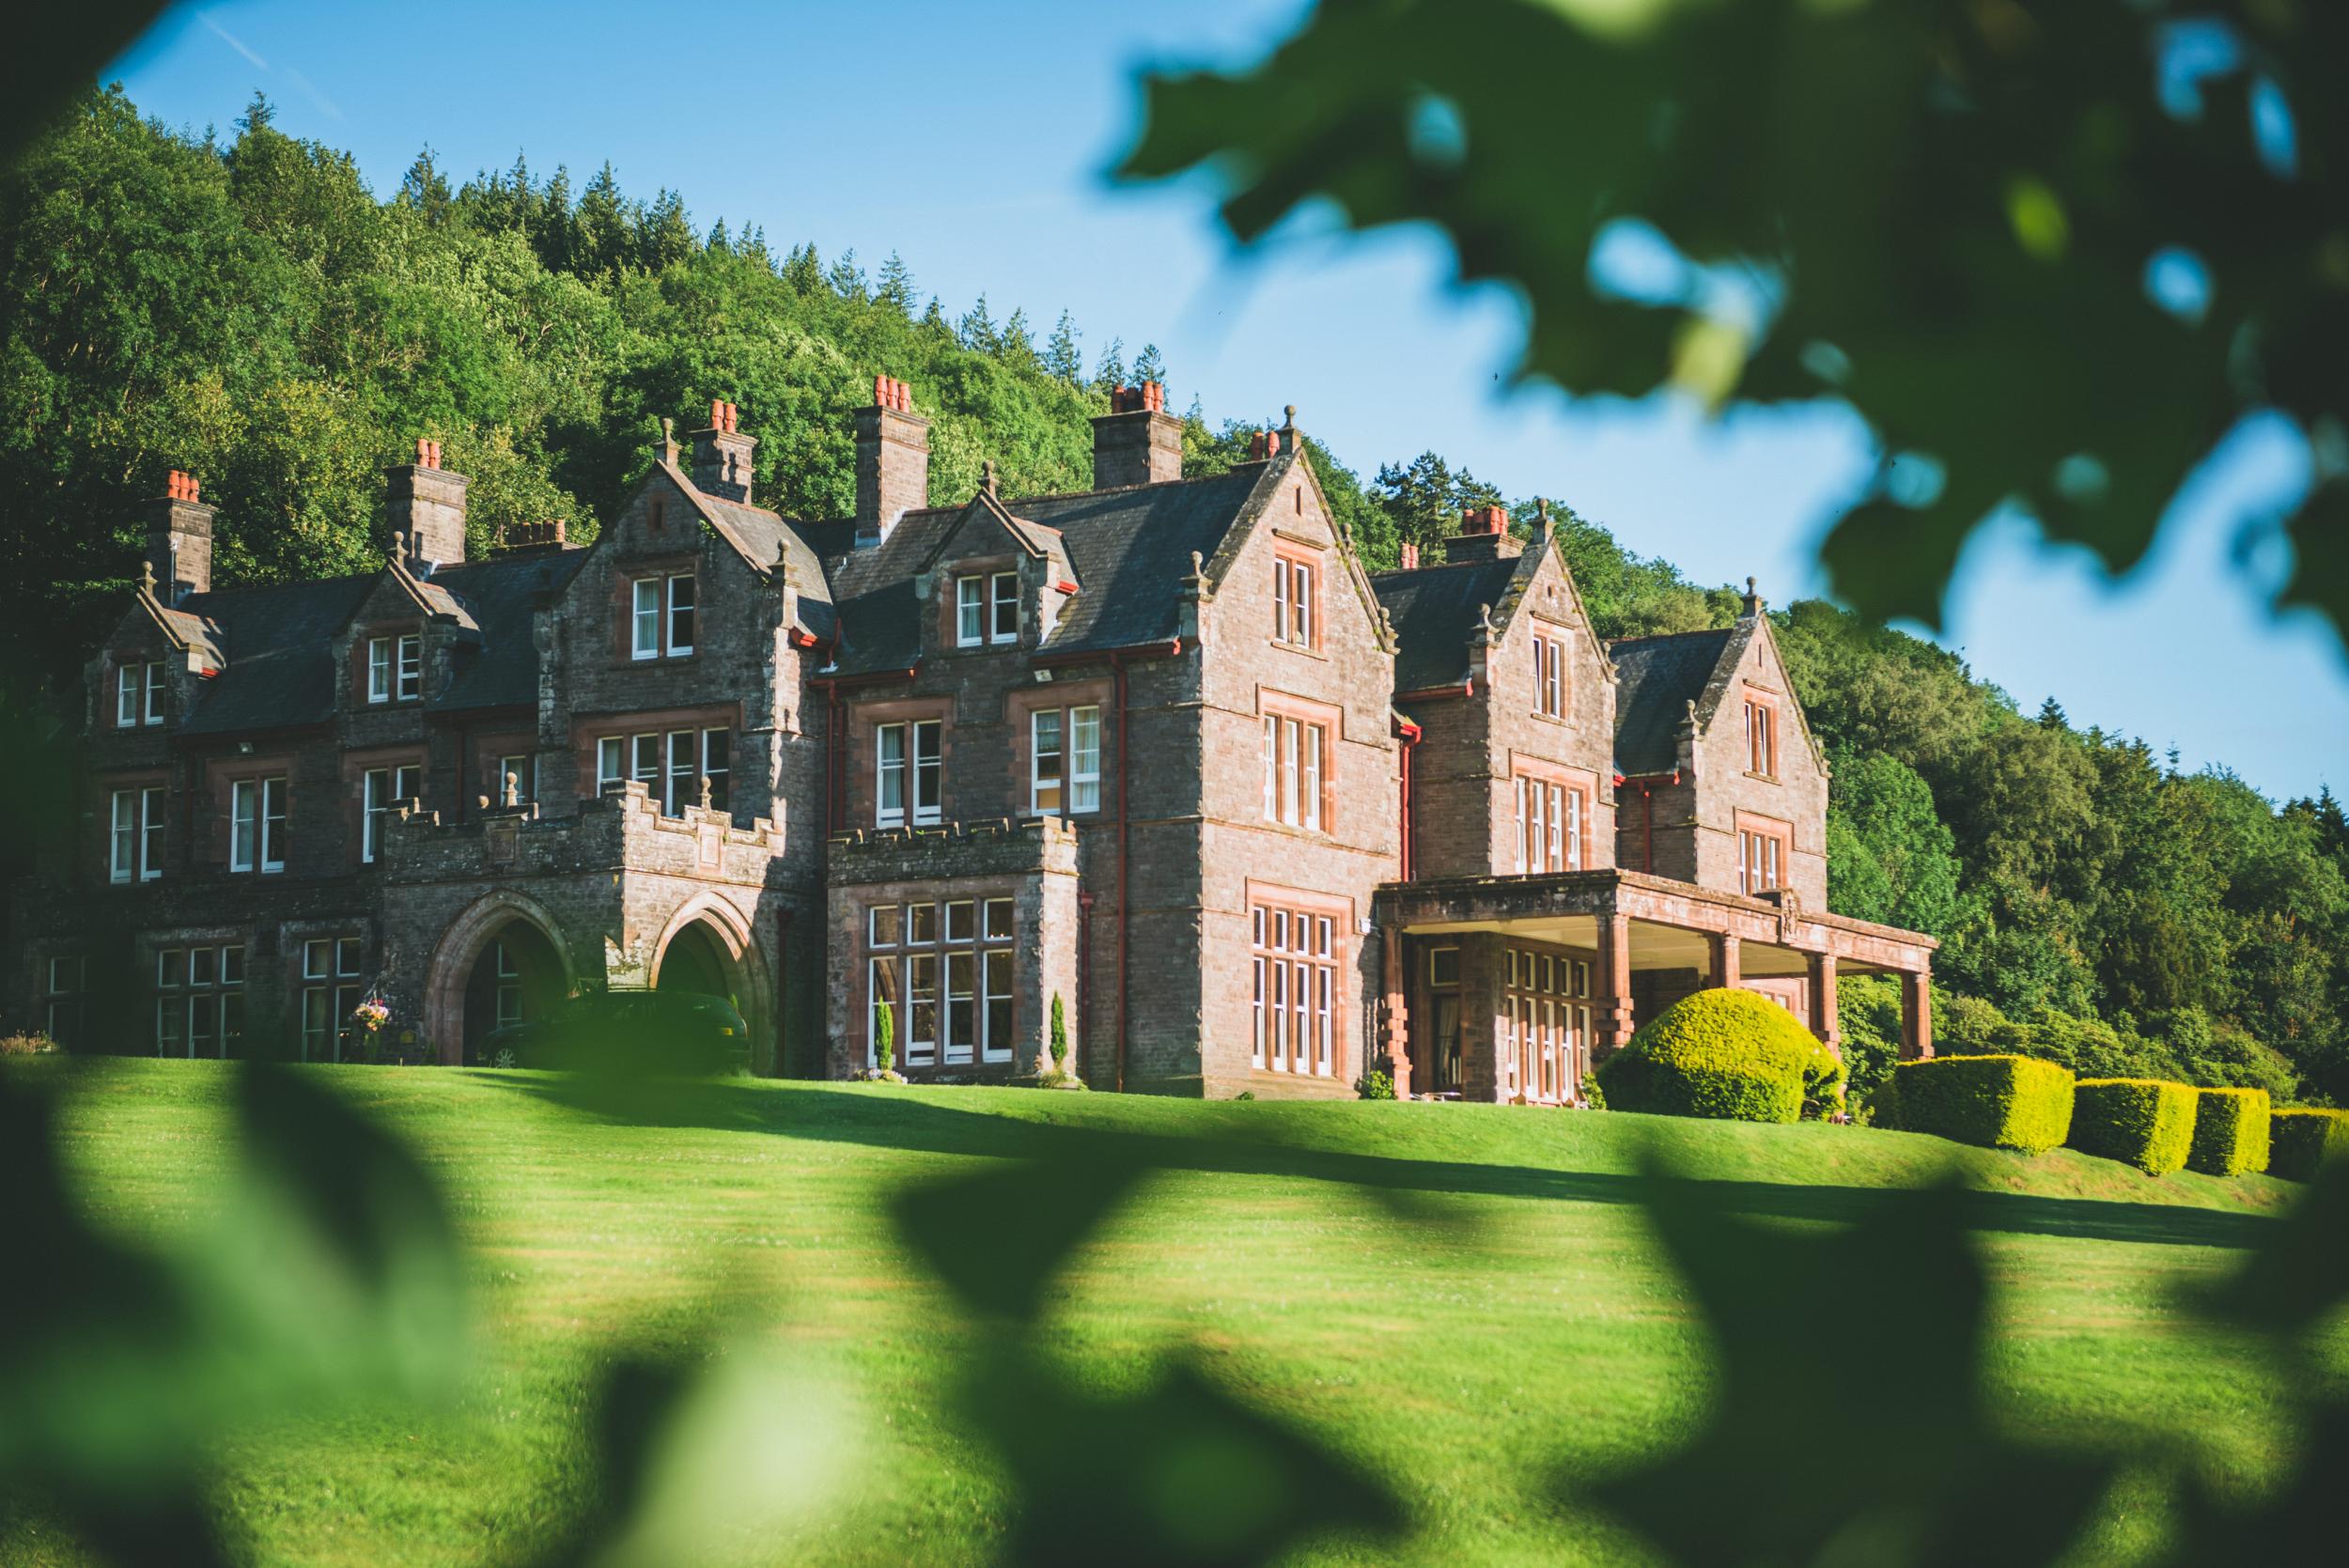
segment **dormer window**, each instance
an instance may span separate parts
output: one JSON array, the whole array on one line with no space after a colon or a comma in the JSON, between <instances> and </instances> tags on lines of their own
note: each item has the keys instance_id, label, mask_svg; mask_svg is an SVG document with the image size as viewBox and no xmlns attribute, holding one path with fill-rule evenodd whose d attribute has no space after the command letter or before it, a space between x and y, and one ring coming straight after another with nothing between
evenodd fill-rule
<instances>
[{"instance_id":1,"label":"dormer window","mask_svg":"<svg viewBox=\"0 0 2349 1568\"><path fill-rule=\"evenodd\" d=\"M1019 633L1018 573L1006 571L988 574L968 574L957 578L957 645L964 647L1015 643Z\"/></svg>"},{"instance_id":2,"label":"dormer window","mask_svg":"<svg viewBox=\"0 0 2349 1568\"><path fill-rule=\"evenodd\" d=\"M163 664L152 661L142 662L132 661L117 665L117 722L118 727L162 724L164 718Z\"/></svg>"},{"instance_id":3,"label":"dormer window","mask_svg":"<svg viewBox=\"0 0 2349 1568\"><path fill-rule=\"evenodd\" d=\"M1292 646L1310 649L1317 644L1316 606L1317 568L1313 562L1284 553L1275 557L1273 588L1274 641Z\"/></svg>"},{"instance_id":4,"label":"dormer window","mask_svg":"<svg viewBox=\"0 0 2349 1568\"><path fill-rule=\"evenodd\" d=\"M637 578L631 587L630 656L639 660L688 656L694 651L696 611L695 579L689 573Z\"/></svg>"},{"instance_id":5,"label":"dormer window","mask_svg":"<svg viewBox=\"0 0 2349 1568\"><path fill-rule=\"evenodd\" d=\"M415 700L421 693L421 634L412 633L371 638L368 644L367 665L367 700L371 704Z\"/></svg>"}]
</instances>

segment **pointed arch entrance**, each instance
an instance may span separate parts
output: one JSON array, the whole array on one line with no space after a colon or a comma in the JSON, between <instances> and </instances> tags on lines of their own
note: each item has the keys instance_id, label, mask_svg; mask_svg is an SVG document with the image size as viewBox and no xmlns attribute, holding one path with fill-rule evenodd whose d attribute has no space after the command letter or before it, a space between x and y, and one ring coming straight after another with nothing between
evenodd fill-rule
<instances>
[{"instance_id":1,"label":"pointed arch entrance","mask_svg":"<svg viewBox=\"0 0 2349 1568\"><path fill-rule=\"evenodd\" d=\"M758 1063L770 1032L766 1021L770 1017L768 975L747 919L735 906L710 893L700 893L688 900L673 915L657 942L647 979L654 989L694 992L726 998L743 1017L754 1044L754 1070L764 1070Z\"/></svg>"},{"instance_id":2,"label":"pointed arch entrance","mask_svg":"<svg viewBox=\"0 0 2349 1568\"><path fill-rule=\"evenodd\" d=\"M573 990L577 975L558 922L545 908L524 894L502 889L484 895L450 924L436 946L428 967L423 1010L425 1033L444 1064L463 1064L474 1046L500 1024L533 1017L560 1003Z\"/></svg>"}]
</instances>

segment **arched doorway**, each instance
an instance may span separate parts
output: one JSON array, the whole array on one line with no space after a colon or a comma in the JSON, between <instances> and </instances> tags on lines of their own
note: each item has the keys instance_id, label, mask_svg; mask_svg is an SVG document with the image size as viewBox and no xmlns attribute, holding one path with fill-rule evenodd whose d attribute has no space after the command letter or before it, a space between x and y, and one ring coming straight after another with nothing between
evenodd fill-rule
<instances>
[{"instance_id":1,"label":"arched doorway","mask_svg":"<svg viewBox=\"0 0 2349 1568\"><path fill-rule=\"evenodd\" d=\"M661 956L656 989L679 990L726 998L739 1012L744 1004L729 971L734 968L733 957L723 949L710 924L697 919L675 933Z\"/></svg>"},{"instance_id":2,"label":"arched doorway","mask_svg":"<svg viewBox=\"0 0 2349 1568\"><path fill-rule=\"evenodd\" d=\"M649 982L656 990L685 991L725 998L748 1025L754 1071L768 1071L769 1001L765 968L745 916L736 907L716 896L703 893L688 901L671 918L655 949Z\"/></svg>"},{"instance_id":3,"label":"arched doorway","mask_svg":"<svg viewBox=\"0 0 2349 1568\"><path fill-rule=\"evenodd\" d=\"M479 1044L497 1029L543 1017L563 1001L568 988L560 956L545 934L532 923L516 917L497 927L476 957L465 981L462 1026L466 1060L473 1064L493 1064L475 1061Z\"/></svg>"},{"instance_id":4,"label":"arched doorway","mask_svg":"<svg viewBox=\"0 0 2349 1568\"><path fill-rule=\"evenodd\" d=\"M436 945L428 965L421 1011L426 1036L443 1063L455 1065L467 1062L474 1048L496 1026L501 1011L529 1018L560 1003L572 991L575 970L552 914L525 894L502 889L484 895L450 924Z\"/></svg>"}]
</instances>

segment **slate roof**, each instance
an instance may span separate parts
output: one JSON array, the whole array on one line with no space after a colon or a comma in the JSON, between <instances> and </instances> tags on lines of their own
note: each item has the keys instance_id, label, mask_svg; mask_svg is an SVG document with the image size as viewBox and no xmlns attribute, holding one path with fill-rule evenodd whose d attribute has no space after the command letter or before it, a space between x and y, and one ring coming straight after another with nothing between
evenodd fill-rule
<instances>
[{"instance_id":1,"label":"slate roof","mask_svg":"<svg viewBox=\"0 0 2349 1568\"><path fill-rule=\"evenodd\" d=\"M1243 464L1222 475L1094 492L1001 499L1001 504L1040 549L1058 544L1081 587L1066 604L1041 653L1092 652L1173 640L1178 631L1179 582L1190 574L1192 552L1210 559L1252 502L1269 464ZM843 549L829 560L840 632L833 674L856 675L910 668L921 657L921 612L912 579L943 532L957 525L965 506L910 509L879 545ZM852 540L852 528L817 524L833 540Z\"/></svg>"},{"instance_id":2,"label":"slate roof","mask_svg":"<svg viewBox=\"0 0 2349 1568\"><path fill-rule=\"evenodd\" d=\"M821 553L808 536L812 531L768 510L729 501L699 491L682 473L672 467L669 473L751 565L764 571L773 567L779 544L786 552L797 595L801 629L819 638L831 639L835 629L831 589L822 567Z\"/></svg>"},{"instance_id":3,"label":"slate roof","mask_svg":"<svg viewBox=\"0 0 2349 1568\"><path fill-rule=\"evenodd\" d=\"M1627 775L1668 773L1678 765L1677 735L1690 702L1700 702L1736 629L1732 628L1614 641L1608 648L1617 673L1615 761L1618 770Z\"/></svg>"},{"instance_id":4,"label":"slate roof","mask_svg":"<svg viewBox=\"0 0 2349 1568\"><path fill-rule=\"evenodd\" d=\"M468 610L480 629L478 647L460 647L448 691L432 706L435 711L535 705L537 698L537 673L532 613L538 596L560 591L588 553L583 548L493 557L490 560L444 567L435 572L428 584L449 593Z\"/></svg>"},{"instance_id":5,"label":"slate roof","mask_svg":"<svg viewBox=\"0 0 2349 1568\"><path fill-rule=\"evenodd\" d=\"M1516 556L1374 574L1371 585L1394 626L1397 642L1395 689L1398 694L1462 684L1470 674L1470 639L1479 632L1480 606L1492 606L1497 623L1508 587L1521 562Z\"/></svg>"},{"instance_id":6,"label":"slate roof","mask_svg":"<svg viewBox=\"0 0 2349 1568\"><path fill-rule=\"evenodd\" d=\"M332 639L381 580L380 571L317 581L215 591L187 597L175 608L218 626L227 663L220 675L208 678L180 733L212 735L323 722L333 714L336 686L331 653Z\"/></svg>"},{"instance_id":7,"label":"slate roof","mask_svg":"<svg viewBox=\"0 0 2349 1568\"><path fill-rule=\"evenodd\" d=\"M181 733L196 735L240 733L326 722L334 713L338 679L332 642L381 580L381 572L301 582L221 590L189 597L169 612L176 628L191 618L213 629L212 643L226 659L221 674L206 680ZM533 704L537 694L536 649L530 621L538 593L560 589L584 557L584 549L499 557L441 567L426 584L428 601L479 635L460 648L450 686L432 711L462 710Z\"/></svg>"}]
</instances>

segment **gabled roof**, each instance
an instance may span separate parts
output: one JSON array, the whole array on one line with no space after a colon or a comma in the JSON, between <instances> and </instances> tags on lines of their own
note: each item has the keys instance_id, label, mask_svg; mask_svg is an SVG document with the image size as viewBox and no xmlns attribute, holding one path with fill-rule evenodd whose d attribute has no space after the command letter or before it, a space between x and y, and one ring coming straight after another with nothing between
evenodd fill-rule
<instances>
[{"instance_id":1,"label":"gabled roof","mask_svg":"<svg viewBox=\"0 0 2349 1568\"><path fill-rule=\"evenodd\" d=\"M1062 552L1062 537L1059 531L1016 515L991 492L982 489L945 526L931 531L931 544L919 564L919 570L929 571L973 524L982 528L990 524L1007 537L1013 548L1031 558L1044 558Z\"/></svg>"},{"instance_id":2,"label":"gabled roof","mask_svg":"<svg viewBox=\"0 0 2349 1568\"><path fill-rule=\"evenodd\" d=\"M712 496L699 489L674 461L661 459L656 465L692 501L715 532L751 567L762 572L772 571L780 551L790 572L799 611L800 629L820 639L831 640L835 629L831 589L822 567L822 550L811 541L811 535L820 533L771 511Z\"/></svg>"},{"instance_id":3,"label":"gabled roof","mask_svg":"<svg viewBox=\"0 0 2349 1568\"><path fill-rule=\"evenodd\" d=\"M1691 706L1701 700L1736 636L1733 628L1614 641L1608 648L1617 673L1615 758L1617 769L1626 775L1669 773L1678 765L1678 731Z\"/></svg>"},{"instance_id":4,"label":"gabled roof","mask_svg":"<svg viewBox=\"0 0 2349 1568\"><path fill-rule=\"evenodd\" d=\"M1482 636L1481 609L1491 607L1499 623L1508 589L1519 565L1519 558L1504 557L1374 574L1371 582L1394 628L1397 640L1395 689L1399 694L1461 685L1470 675L1471 641Z\"/></svg>"},{"instance_id":5,"label":"gabled roof","mask_svg":"<svg viewBox=\"0 0 2349 1568\"><path fill-rule=\"evenodd\" d=\"M1049 530L1082 587L1068 599L1040 653L1103 651L1173 640L1179 630L1180 583L1190 573L1192 553L1211 558L1235 526L1250 514L1272 463L1243 464L1221 475L1098 491L1000 500L1011 521L1034 525L1033 542L1047 546ZM968 506L910 509L880 544L848 549L829 560L841 634L831 674L852 675L909 669L921 658L922 612L913 582L947 533L960 524ZM842 524L817 525L840 539Z\"/></svg>"}]
</instances>

